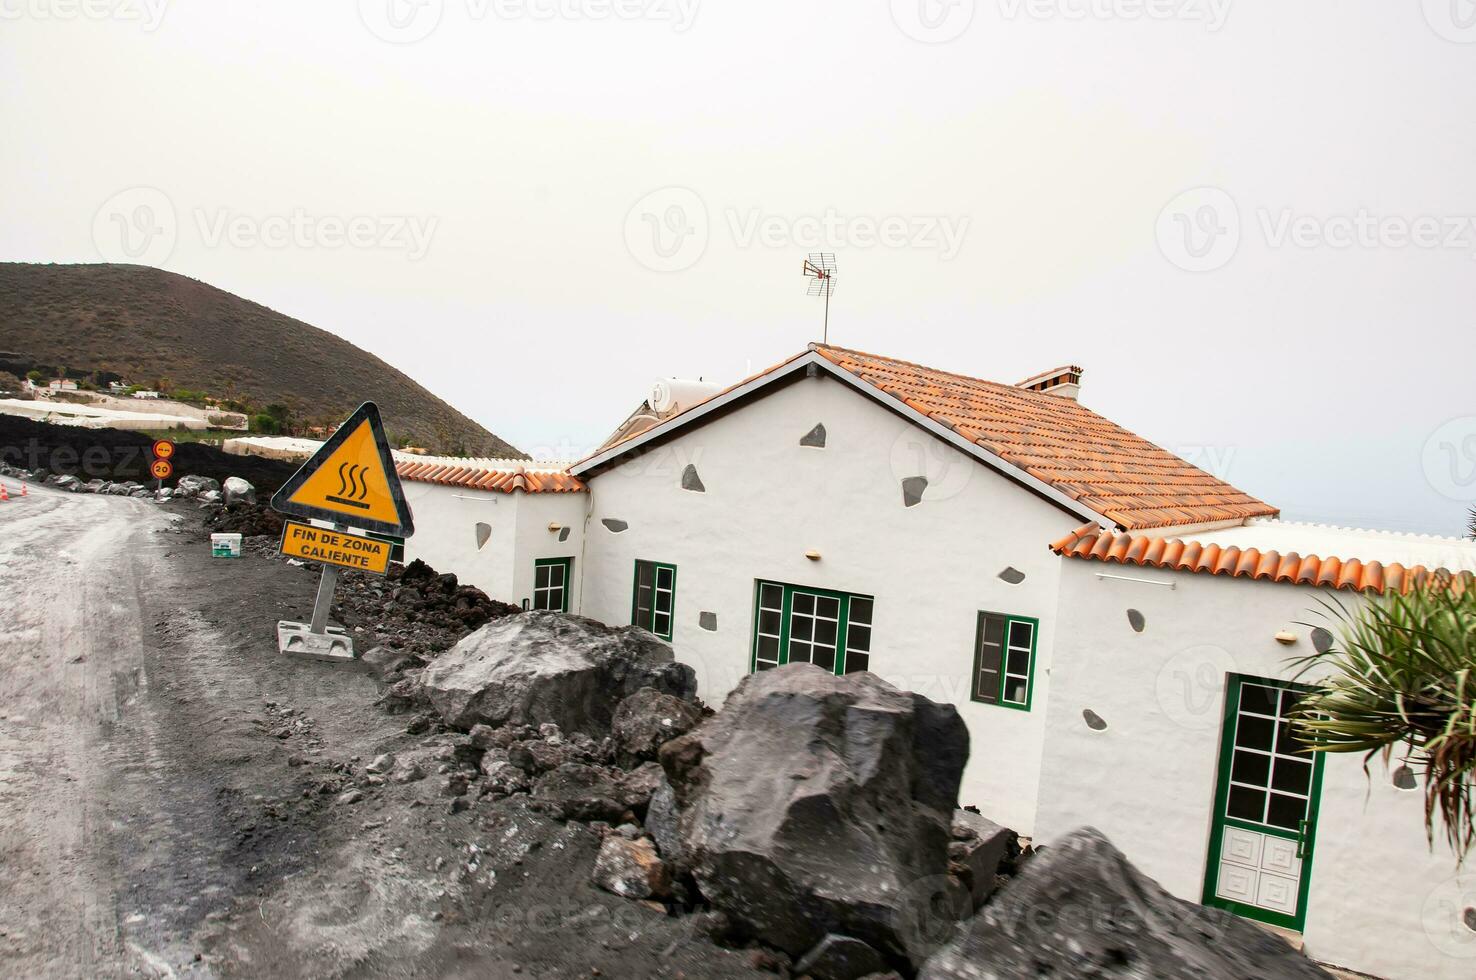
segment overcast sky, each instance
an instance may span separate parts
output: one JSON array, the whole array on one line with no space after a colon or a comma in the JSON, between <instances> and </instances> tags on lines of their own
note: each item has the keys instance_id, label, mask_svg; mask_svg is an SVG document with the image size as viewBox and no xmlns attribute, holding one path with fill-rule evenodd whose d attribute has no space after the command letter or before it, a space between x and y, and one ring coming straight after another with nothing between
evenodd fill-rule
<instances>
[{"instance_id":1,"label":"overcast sky","mask_svg":"<svg viewBox=\"0 0 1476 980\"><path fill-rule=\"evenodd\" d=\"M168 3L156 0L0 0L0 259L29 261L141 261L195 277L332 331L388 360L502 437L538 455L577 456L605 437L661 375L732 381L819 340L822 311L800 274L807 251L834 251L840 266L830 341L1008 383L1068 361L1085 366L1084 403L1303 519L1455 534L1476 491L1476 329L1476 9L1470 0L1304 0L1295 4L1225 0L350 0Z\"/></svg>"}]
</instances>

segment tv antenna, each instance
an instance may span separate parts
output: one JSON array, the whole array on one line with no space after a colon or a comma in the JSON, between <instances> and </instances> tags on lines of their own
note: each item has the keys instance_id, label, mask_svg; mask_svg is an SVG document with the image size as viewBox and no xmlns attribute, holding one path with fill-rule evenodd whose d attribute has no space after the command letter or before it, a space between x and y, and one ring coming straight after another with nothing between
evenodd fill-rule
<instances>
[{"instance_id":1,"label":"tv antenna","mask_svg":"<svg viewBox=\"0 0 1476 980\"><path fill-rule=\"evenodd\" d=\"M836 265L834 253L810 253L803 266L804 275L812 281L808 285L807 296L823 296L825 300L824 329L822 342L828 343L828 314L830 297L834 291L836 276Z\"/></svg>"}]
</instances>

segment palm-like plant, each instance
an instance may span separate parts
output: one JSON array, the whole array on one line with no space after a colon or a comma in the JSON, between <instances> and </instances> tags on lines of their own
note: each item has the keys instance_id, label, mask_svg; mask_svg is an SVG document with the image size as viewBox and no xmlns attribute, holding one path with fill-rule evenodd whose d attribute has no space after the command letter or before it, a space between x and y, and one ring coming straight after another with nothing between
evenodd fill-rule
<instances>
[{"instance_id":1,"label":"palm-like plant","mask_svg":"<svg viewBox=\"0 0 1476 980\"><path fill-rule=\"evenodd\" d=\"M1473 794L1473 773L1476 769L1476 584L1470 576L1436 578L1405 593L1393 593L1370 601L1355 613L1324 602L1341 627L1332 647L1299 660L1304 674L1315 670L1318 688L1303 699L1293 717L1293 728L1312 751L1335 753L1363 752L1365 774L1373 757L1381 755L1386 767L1396 748L1405 747L1408 765L1424 777L1426 837L1433 848L1437 818L1460 864L1476 839L1476 798Z\"/></svg>"}]
</instances>

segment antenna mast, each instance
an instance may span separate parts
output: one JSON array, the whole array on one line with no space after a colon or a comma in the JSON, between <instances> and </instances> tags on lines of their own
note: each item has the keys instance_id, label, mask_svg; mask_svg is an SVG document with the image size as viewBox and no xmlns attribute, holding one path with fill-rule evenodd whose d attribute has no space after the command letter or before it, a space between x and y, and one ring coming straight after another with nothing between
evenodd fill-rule
<instances>
[{"instance_id":1,"label":"antenna mast","mask_svg":"<svg viewBox=\"0 0 1476 980\"><path fill-rule=\"evenodd\" d=\"M836 271L835 253L810 253L803 267L804 275L812 281L808 285L807 296L823 296L825 300L823 343L828 343L828 314L830 297L835 289Z\"/></svg>"}]
</instances>

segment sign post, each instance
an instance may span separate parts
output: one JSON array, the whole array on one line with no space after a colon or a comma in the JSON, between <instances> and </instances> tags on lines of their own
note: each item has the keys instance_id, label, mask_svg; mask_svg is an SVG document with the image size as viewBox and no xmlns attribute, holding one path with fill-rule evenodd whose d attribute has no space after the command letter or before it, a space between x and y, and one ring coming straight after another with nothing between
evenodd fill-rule
<instances>
[{"instance_id":1,"label":"sign post","mask_svg":"<svg viewBox=\"0 0 1476 980\"><path fill-rule=\"evenodd\" d=\"M392 544L366 533L402 538L413 535L413 518L402 489L376 405L366 401L272 497L271 508L290 517L327 523L329 527L289 520L284 526L281 553L322 564L323 570L310 623L278 622L279 651L286 654L336 662L354 659L353 638L342 628L327 621L340 568L350 568L382 575L387 570Z\"/></svg>"},{"instance_id":2,"label":"sign post","mask_svg":"<svg viewBox=\"0 0 1476 980\"><path fill-rule=\"evenodd\" d=\"M175 446L173 442L163 439L155 441L152 445L154 459L150 467L150 472L156 479L156 491L162 489L162 482L173 474L173 466L171 460L175 452Z\"/></svg>"}]
</instances>

